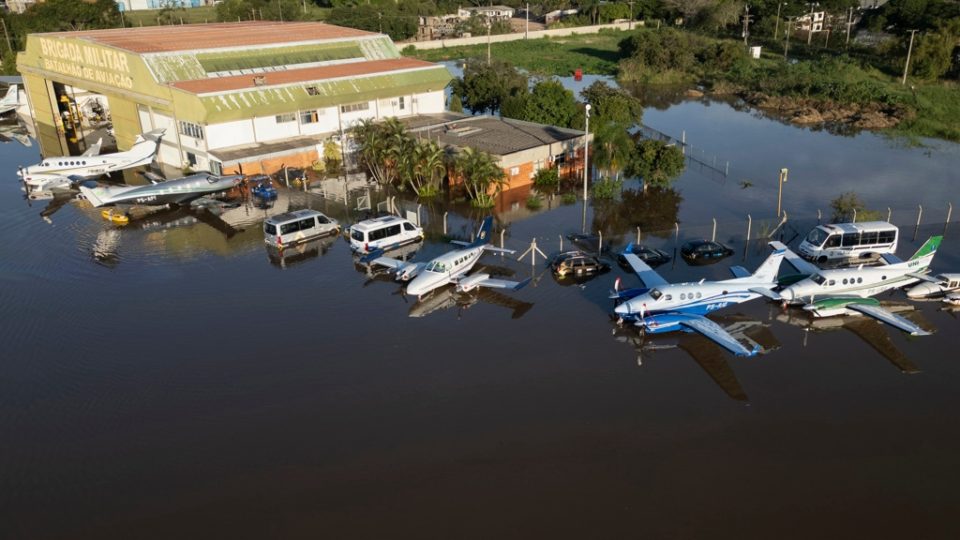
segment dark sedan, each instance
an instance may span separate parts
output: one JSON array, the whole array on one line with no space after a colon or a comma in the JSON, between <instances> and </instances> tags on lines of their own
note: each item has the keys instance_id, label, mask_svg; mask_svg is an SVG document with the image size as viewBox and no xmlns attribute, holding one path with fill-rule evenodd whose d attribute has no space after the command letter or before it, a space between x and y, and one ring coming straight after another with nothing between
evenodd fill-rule
<instances>
[{"instance_id":1,"label":"dark sedan","mask_svg":"<svg viewBox=\"0 0 960 540\"><path fill-rule=\"evenodd\" d=\"M683 258L690 264L712 264L728 256L733 255L734 251L728 247L715 241L701 240L688 241L682 246L680 251Z\"/></svg>"},{"instance_id":2,"label":"dark sedan","mask_svg":"<svg viewBox=\"0 0 960 540\"><path fill-rule=\"evenodd\" d=\"M648 265L652 267L656 267L669 261L671 257L667 252L658 249L640 245L629 244L624 250L617 255L617 262L625 269L630 270L631 268L625 257L626 254L633 254Z\"/></svg>"}]
</instances>

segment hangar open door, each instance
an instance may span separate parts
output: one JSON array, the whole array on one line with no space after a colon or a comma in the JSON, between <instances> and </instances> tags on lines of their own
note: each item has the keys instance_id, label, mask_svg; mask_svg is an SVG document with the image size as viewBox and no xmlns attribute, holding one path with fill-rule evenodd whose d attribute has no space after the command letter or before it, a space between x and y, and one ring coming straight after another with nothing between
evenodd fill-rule
<instances>
[{"instance_id":1,"label":"hangar open door","mask_svg":"<svg viewBox=\"0 0 960 540\"><path fill-rule=\"evenodd\" d=\"M80 155L93 144L102 139L101 153L116 152L116 143L112 134L111 114L108 100L106 96L57 82L52 82L53 97L56 108L55 113L58 117L62 133L61 142L66 144L66 155Z\"/></svg>"}]
</instances>

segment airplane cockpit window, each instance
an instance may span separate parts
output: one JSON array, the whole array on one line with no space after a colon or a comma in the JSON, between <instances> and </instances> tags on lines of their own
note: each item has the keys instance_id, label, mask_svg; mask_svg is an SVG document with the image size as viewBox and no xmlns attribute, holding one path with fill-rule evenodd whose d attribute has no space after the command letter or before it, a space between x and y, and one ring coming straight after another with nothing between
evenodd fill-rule
<instances>
[{"instance_id":1,"label":"airplane cockpit window","mask_svg":"<svg viewBox=\"0 0 960 540\"><path fill-rule=\"evenodd\" d=\"M661 297L663 293L657 289L652 289L649 294L650 296L653 300L657 300Z\"/></svg>"},{"instance_id":2,"label":"airplane cockpit window","mask_svg":"<svg viewBox=\"0 0 960 540\"><path fill-rule=\"evenodd\" d=\"M810 279L819 285L823 285L826 280L827 279L823 276L818 274L814 274Z\"/></svg>"},{"instance_id":3,"label":"airplane cockpit window","mask_svg":"<svg viewBox=\"0 0 960 540\"><path fill-rule=\"evenodd\" d=\"M446 272L446 267L443 263L438 261L434 261L427 265L426 270L432 272L436 272L441 273Z\"/></svg>"},{"instance_id":4,"label":"airplane cockpit window","mask_svg":"<svg viewBox=\"0 0 960 540\"><path fill-rule=\"evenodd\" d=\"M215 183L218 181L218 177L217 177L213 175L208 175L207 178L208 183L214 184Z\"/></svg>"}]
</instances>

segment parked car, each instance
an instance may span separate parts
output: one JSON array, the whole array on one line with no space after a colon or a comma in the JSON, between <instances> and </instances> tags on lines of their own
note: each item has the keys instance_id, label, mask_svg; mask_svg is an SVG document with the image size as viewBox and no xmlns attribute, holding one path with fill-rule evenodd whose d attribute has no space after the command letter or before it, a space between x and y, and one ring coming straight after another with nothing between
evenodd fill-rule
<instances>
[{"instance_id":1,"label":"parked car","mask_svg":"<svg viewBox=\"0 0 960 540\"><path fill-rule=\"evenodd\" d=\"M718 242L705 240L693 240L682 245L680 251L682 256L688 263L695 264L712 264L728 256L733 255L734 251L728 247Z\"/></svg>"},{"instance_id":2,"label":"parked car","mask_svg":"<svg viewBox=\"0 0 960 540\"><path fill-rule=\"evenodd\" d=\"M552 260L550 265L554 275L561 278L568 276L579 277L592 276L609 270L609 264L592 255L579 251L571 251L558 254Z\"/></svg>"},{"instance_id":3,"label":"parked car","mask_svg":"<svg viewBox=\"0 0 960 540\"><path fill-rule=\"evenodd\" d=\"M596 254L599 250L603 253L608 253L610 249L610 243L601 243L601 239L598 235L588 234L569 234L567 237L575 246L587 252Z\"/></svg>"},{"instance_id":4,"label":"parked car","mask_svg":"<svg viewBox=\"0 0 960 540\"><path fill-rule=\"evenodd\" d=\"M630 243L617 256L617 261L625 270L632 270L624 255L628 254L634 254L649 266L654 267L658 266L670 261L671 257L668 253L662 250L641 245L637 245Z\"/></svg>"}]
</instances>

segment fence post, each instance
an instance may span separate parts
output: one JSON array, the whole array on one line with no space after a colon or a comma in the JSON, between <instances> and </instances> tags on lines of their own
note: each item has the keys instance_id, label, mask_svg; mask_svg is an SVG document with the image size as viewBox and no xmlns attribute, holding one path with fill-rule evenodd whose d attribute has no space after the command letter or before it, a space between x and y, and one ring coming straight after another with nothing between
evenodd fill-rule
<instances>
[{"instance_id":1,"label":"fence post","mask_svg":"<svg viewBox=\"0 0 960 540\"><path fill-rule=\"evenodd\" d=\"M502 229L500 235L500 248L503 249L504 247L504 241L505 229ZM535 239L534 242L535 244Z\"/></svg>"},{"instance_id":2,"label":"fence post","mask_svg":"<svg viewBox=\"0 0 960 540\"><path fill-rule=\"evenodd\" d=\"M748 225L747 229L745 245L744 246L743 259L745 262L749 248L752 226L752 216L748 213Z\"/></svg>"},{"instance_id":3,"label":"fence post","mask_svg":"<svg viewBox=\"0 0 960 540\"><path fill-rule=\"evenodd\" d=\"M820 209L817 210L818 221L818 225L822 224L822 214Z\"/></svg>"},{"instance_id":4,"label":"fence post","mask_svg":"<svg viewBox=\"0 0 960 540\"><path fill-rule=\"evenodd\" d=\"M918 205L918 215L913 239L915 242L918 232L921 221L923 209L922 210L922 205Z\"/></svg>"},{"instance_id":5,"label":"fence post","mask_svg":"<svg viewBox=\"0 0 960 540\"><path fill-rule=\"evenodd\" d=\"M853 208L853 215L852 222L856 224L857 212L856 208Z\"/></svg>"},{"instance_id":6,"label":"fence post","mask_svg":"<svg viewBox=\"0 0 960 540\"><path fill-rule=\"evenodd\" d=\"M417 226L422 227L421 210L422 204L418 202L417 211Z\"/></svg>"},{"instance_id":7,"label":"fence post","mask_svg":"<svg viewBox=\"0 0 960 540\"><path fill-rule=\"evenodd\" d=\"M675 221L675 249L678 245L679 239L679 223Z\"/></svg>"},{"instance_id":8,"label":"fence post","mask_svg":"<svg viewBox=\"0 0 960 540\"><path fill-rule=\"evenodd\" d=\"M892 210L889 206L888 208L887 221L889 223L891 219L892 214Z\"/></svg>"},{"instance_id":9,"label":"fence post","mask_svg":"<svg viewBox=\"0 0 960 540\"><path fill-rule=\"evenodd\" d=\"M288 189L289 187L289 180L288 169L285 165L284 167L284 170L285 184Z\"/></svg>"},{"instance_id":10,"label":"fence post","mask_svg":"<svg viewBox=\"0 0 960 540\"><path fill-rule=\"evenodd\" d=\"M560 242L560 252L562 253L564 248L563 247L563 235L561 234L558 235Z\"/></svg>"},{"instance_id":11,"label":"fence post","mask_svg":"<svg viewBox=\"0 0 960 540\"><path fill-rule=\"evenodd\" d=\"M637 239L636 243L639 245L641 242L641 229L638 225L637 230Z\"/></svg>"},{"instance_id":12,"label":"fence post","mask_svg":"<svg viewBox=\"0 0 960 540\"><path fill-rule=\"evenodd\" d=\"M602 251L602 244L603 240L602 231L602 230L598 231L598 250L597 254L598 258L601 255Z\"/></svg>"},{"instance_id":13,"label":"fence post","mask_svg":"<svg viewBox=\"0 0 960 540\"><path fill-rule=\"evenodd\" d=\"M946 219L946 223L949 223L951 219L952 213L952 203L948 202L948 211Z\"/></svg>"},{"instance_id":14,"label":"fence post","mask_svg":"<svg viewBox=\"0 0 960 540\"><path fill-rule=\"evenodd\" d=\"M444 212L443 217L443 234L447 236L448 230L448 221L447 223L448 212Z\"/></svg>"},{"instance_id":15,"label":"fence post","mask_svg":"<svg viewBox=\"0 0 960 540\"><path fill-rule=\"evenodd\" d=\"M713 224L712 236L711 241L715 241L716 234L717 224L716 218L712 218Z\"/></svg>"}]
</instances>

